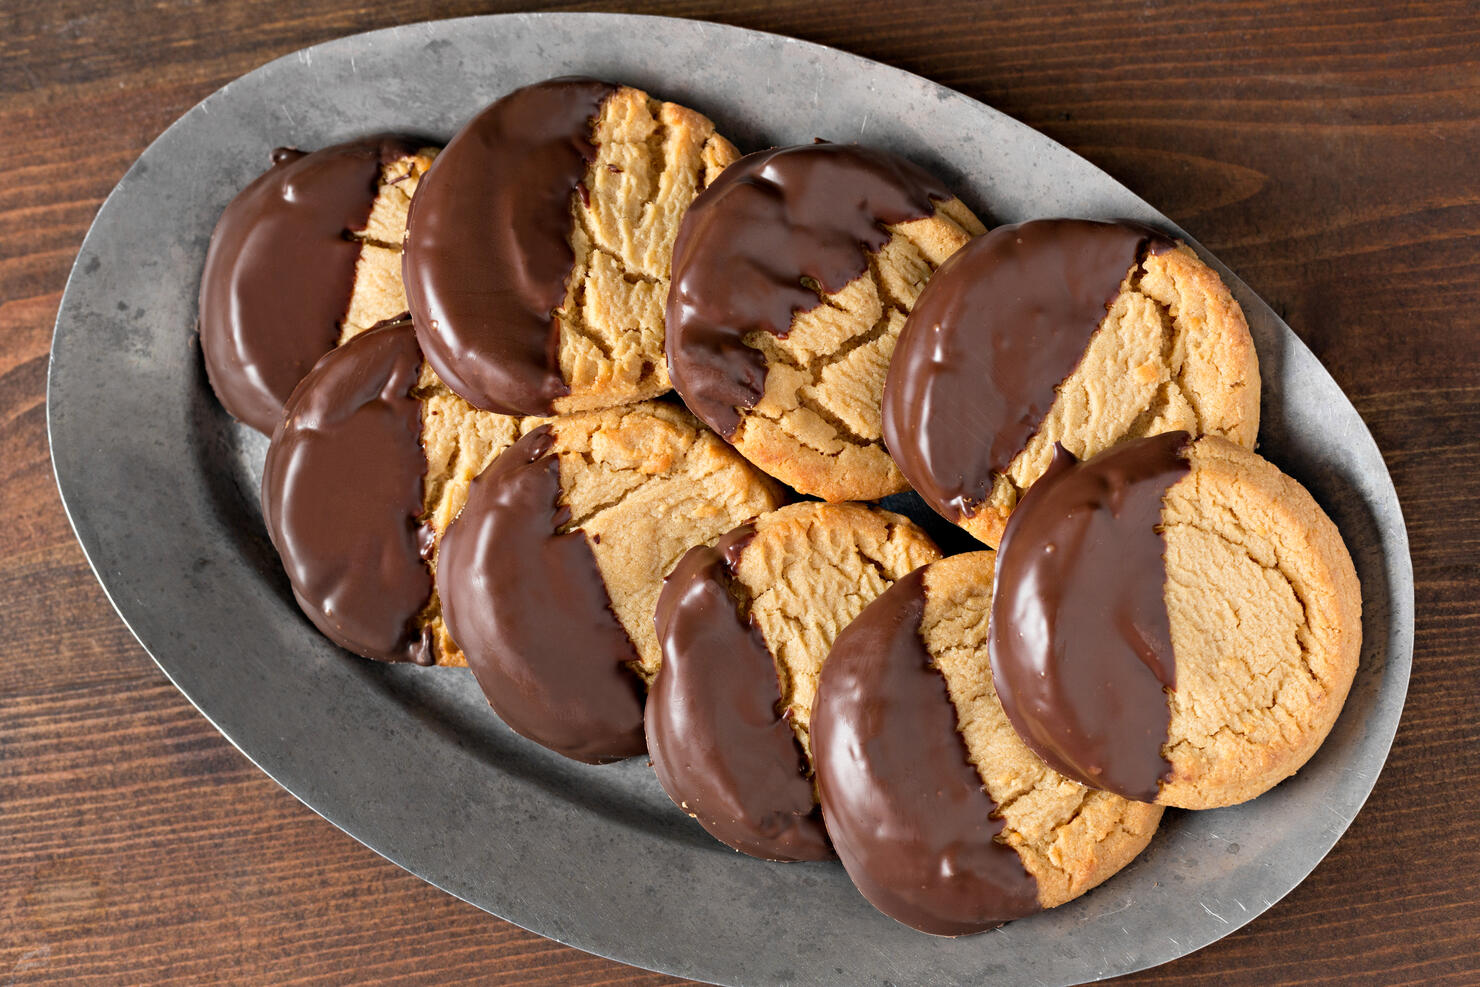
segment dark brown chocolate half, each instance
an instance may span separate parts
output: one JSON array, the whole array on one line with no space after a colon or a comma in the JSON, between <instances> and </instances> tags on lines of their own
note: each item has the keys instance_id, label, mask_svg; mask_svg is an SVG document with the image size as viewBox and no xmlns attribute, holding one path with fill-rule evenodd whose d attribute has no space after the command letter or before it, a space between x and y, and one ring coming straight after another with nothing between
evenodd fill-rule
<instances>
[{"instance_id":1,"label":"dark brown chocolate half","mask_svg":"<svg viewBox=\"0 0 1480 987\"><path fill-rule=\"evenodd\" d=\"M282 418L284 404L295 386L324 354L335 347L350 302L361 245L348 235L364 229L376 198L381 166L417 152L418 145L405 137L380 135L307 153L281 148L272 153L272 167L236 196L223 212L213 232L204 267L199 296L201 346L210 383L228 413L269 436Z\"/></svg>"},{"instance_id":2,"label":"dark brown chocolate half","mask_svg":"<svg viewBox=\"0 0 1480 987\"><path fill-rule=\"evenodd\" d=\"M919 297L899 336L884 389L883 430L886 445L908 481L935 510L954 522L973 515L991 493L995 475L1004 472L1038 430L1055 400L1057 387L1074 371L1132 267L1148 252L1172 248L1172 242L1144 225L1054 218L1001 227L967 244L940 267Z\"/></svg>"},{"instance_id":3,"label":"dark brown chocolate half","mask_svg":"<svg viewBox=\"0 0 1480 987\"><path fill-rule=\"evenodd\" d=\"M413 623L432 597L432 578L425 559L431 545L430 528L420 523L426 460L421 444L421 404L413 395L422 359L409 321L367 331L324 356L289 396L283 418L269 445L263 472L262 501L265 520L301 608L328 637L355 653L381 661L433 662L430 634Z\"/></svg>"},{"instance_id":4,"label":"dark brown chocolate half","mask_svg":"<svg viewBox=\"0 0 1480 987\"><path fill-rule=\"evenodd\" d=\"M746 334L761 331L785 338L795 314L820 306L819 293L837 292L868 270L869 256L890 240L886 225L932 216L936 201L953 197L930 173L893 154L859 146L822 143L759 151L731 164L690 206L675 241L672 278L666 312L666 346L671 380L688 407L721 435L732 437L739 426L739 409L753 407L763 395L766 367L762 353L743 344Z\"/></svg>"},{"instance_id":5,"label":"dark brown chocolate half","mask_svg":"<svg viewBox=\"0 0 1480 987\"><path fill-rule=\"evenodd\" d=\"M1165 690L1176 688L1175 664L1165 601L1165 545L1160 529L1164 493L1191 469L1185 452L1191 439L1187 432L1172 432L1120 444L1082 463L1058 445L1049 471L1027 493L1010 518L998 554L988 649L997 691L1011 723L1025 744L1057 771L1084 784L1139 801L1153 802L1172 767L1163 755L1171 714Z\"/></svg>"},{"instance_id":6,"label":"dark brown chocolate half","mask_svg":"<svg viewBox=\"0 0 1480 987\"><path fill-rule=\"evenodd\" d=\"M714 547L698 546L688 551L665 580L657 605L656 628L664 662L648 696L646 711L648 748L658 779L669 796L716 838L739 851L767 859L785 861L829 859L832 855L809 776L811 768L791 727L779 713L781 697L775 662L756 625L741 614L732 585L739 556L755 532L746 524L724 535Z\"/></svg>"},{"instance_id":7,"label":"dark brown chocolate half","mask_svg":"<svg viewBox=\"0 0 1480 987\"><path fill-rule=\"evenodd\" d=\"M507 414L550 415L556 398L569 394L558 364L559 327L554 312L563 303L575 256L569 242L572 200L595 153L591 123L615 85L591 79L567 77L546 81L511 92L478 114L449 143L421 183L411 207L403 263L403 279L426 359L449 388L477 407Z\"/></svg>"},{"instance_id":8,"label":"dark brown chocolate half","mask_svg":"<svg viewBox=\"0 0 1480 987\"><path fill-rule=\"evenodd\" d=\"M615 615L594 556L581 531L559 531L570 519L570 509L562 503L558 456L551 452L555 437L547 424L522 437L472 482L465 507L444 534L438 554L437 583L444 621L496 713L516 732L565 756L595 764L641 754L644 750L642 684L629 665L639 660L634 646Z\"/></svg>"},{"instance_id":9,"label":"dark brown chocolate half","mask_svg":"<svg viewBox=\"0 0 1480 987\"><path fill-rule=\"evenodd\" d=\"M874 906L899 921L930 934L954 936L980 932L1039 910L1037 884L1014 849L996 840L1004 826L976 768L970 762L943 674L933 664L919 633L926 600L925 567L908 574L875 599L837 638L822 671L811 723L811 734L824 816L837 853L855 884Z\"/></svg>"}]
</instances>

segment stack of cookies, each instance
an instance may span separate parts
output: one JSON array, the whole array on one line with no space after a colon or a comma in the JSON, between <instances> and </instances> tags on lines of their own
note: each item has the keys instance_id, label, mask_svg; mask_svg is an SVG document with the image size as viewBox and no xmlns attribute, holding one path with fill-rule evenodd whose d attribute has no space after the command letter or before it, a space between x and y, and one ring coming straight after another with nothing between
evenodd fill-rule
<instances>
[{"instance_id":1,"label":"stack of cookies","mask_svg":"<svg viewBox=\"0 0 1480 987\"><path fill-rule=\"evenodd\" d=\"M703 115L623 85L564 77L510 92L470 121L443 150L389 134L304 154L287 150L226 209L212 239L201 289L201 342L211 383L229 413L272 436L263 472L264 519L303 611L332 640L367 659L468 666L496 714L523 737L593 765L646 753L671 799L724 844L769 861L840 859L861 892L884 913L933 935L968 935L1075 898L1121 869L1151 841L1165 806L1204 809L1250 800L1300 769L1332 728L1354 676L1360 641L1359 585L1339 533L1308 493L1256 453L1260 376L1245 318L1221 280L1189 247L1140 225L1053 218L988 229L939 179L894 153L823 143L741 154ZM948 558L912 520L872 502L909 491L982 544Z\"/></svg>"}]
</instances>

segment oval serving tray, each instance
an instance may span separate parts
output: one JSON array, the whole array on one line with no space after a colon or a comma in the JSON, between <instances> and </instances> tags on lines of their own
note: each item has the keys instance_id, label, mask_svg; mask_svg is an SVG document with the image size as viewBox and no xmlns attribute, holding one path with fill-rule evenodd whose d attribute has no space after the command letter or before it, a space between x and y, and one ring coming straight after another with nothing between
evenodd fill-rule
<instances>
[{"instance_id":1,"label":"oval serving tray","mask_svg":"<svg viewBox=\"0 0 1480 987\"><path fill-rule=\"evenodd\" d=\"M603 768L580 766L521 741L496 722L466 671L382 666L350 658L326 642L297 610L260 520L256 494L265 440L230 421L208 390L194 334L197 282L216 216L279 144L314 148L380 129L410 131L443 141L486 102L519 85L570 72L624 81L704 111L744 150L823 137L894 149L937 173L989 222L1055 215L1141 219L1186 237L1154 209L1076 154L990 108L921 78L856 56L792 39L703 22L603 14L501 15L412 25L339 39L274 61L225 86L184 115L145 151L105 202L79 254L60 307L49 367L48 420L56 476L77 536L115 608L171 680L245 755L314 810L373 849L437 886L537 933L631 964L720 983L827 982L1071 983L1131 972L1187 954L1242 926L1296 886L1326 854L1358 812L1382 767L1401 712L1411 663L1414 584L1402 516L1383 459L1352 405L1311 353L1265 304L1212 258L1248 314L1264 374L1262 452L1309 487L1345 534L1363 583L1364 646L1359 676L1328 743L1298 776L1248 805L1202 813L1169 812L1152 846L1128 869L1082 899L984 935L948 942L912 932L869 908L836 864L765 865L722 848L668 802L642 758Z\"/></svg>"}]
</instances>

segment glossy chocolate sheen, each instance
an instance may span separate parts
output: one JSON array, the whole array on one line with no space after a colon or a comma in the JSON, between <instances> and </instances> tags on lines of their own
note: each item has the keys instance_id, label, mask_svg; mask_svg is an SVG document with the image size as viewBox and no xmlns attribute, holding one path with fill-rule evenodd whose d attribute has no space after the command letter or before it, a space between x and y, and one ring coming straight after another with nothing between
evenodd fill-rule
<instances>
[{"instance_id":1,"label":"glossy chocolate sheen","mask_svg":"<svg viewBox=\"0 0 1480 987\"><path fill-rule=\"evenodd\" d=\"M569 393L558 364L559 327L554 313L563 303L575 256L568 240L573 222L572 200L596 151L591 141L592 121L616 86L592 79L560 78L525 87L503 97L474 117L450 142L423 179L410 209L402 273L423 350L431 366L451 389L476 407L508 414L550 415L554 400Z\"/></svg>"},{"instance_id":2,"label":"glossy chocolate sheen","mask_svg":"<svg viewBox=\"0 0 1480 987\"><path fill-rule=\"evenodd\" d=\"M834 293L868 271L869 256L890 240L886 225L932 216L936 202L953 196L938 180L911 162L885 152L857 146L821 143L754 152L728 167L690 206L675 241L672 279L666 313L666 344L671 380L689 408L724 437L733 437L741 420L738 409L754 406L763 394L766 369L763 354L743 344L747 333L762 331L784 338L796 314L820 306L819 292Z\"/></svg>"},{"instance_id":3,"label":"glossy chocolate sheen","mask_svg":"<svg viewBox=\"0 0 1480 987\"><path fill-rule=\"evenodd\" d=\"M272 167L236 196L218 219L207 253L199 295L201 345L211 386L230 414L270 436L281 419L288 395L319 359L336 345L349 304L361 245L348 236L364 229L373 207L382 166L415 153L419 145L406 138L384 134L307 153L281 148L272 153Z\"/></svg>"},{"instance_id":4,"label":"glossy chocolate sheen","mask_svg":"<svg viewBox=\"0 0 1480 987\"><path fill-rule=\"evenodd\" d=\"M555 438L546 424L523 436L472 482L465 507L443 536L438 556L437 583L445 622L494 710L514 731L565 756L595 764L641 754L644 750L642 686L629 664L639 661L636 650L612 610L609 595L582 531L559 532L571 516L562 502L558 457L550 452Z\"/></svg>"},{"instance_id":5,"label":"glossy chocolate sheen","mask_svg":"<svg viewBox=\"0 0 1480 987\"><path fill-rule=\"evenodd\" d=\"M811 726L823 811L837 852L857 887L874 906L901 922L934 935L955 936L979 932L1038 911L1037 884L1014 849L996 841L1004 826L960 735L944 676L932 663L919 633L926 597L923 568L908 574L879 596L838 637L823 668Z\"/></svg>"},{"instance_id":6,"label":"glossy chocolate sheen","mask_svg":"<svg viewBox=\"0 0 1480 987\"><path fill-rule=\"evenodd\" d=\"M1026 745L1058 771L1085 784L1138 801L1153 802L1172 767L1163 755L1171 713L1165 690L1176 688L1175 663L1164 596L1166 577L1161 515L1164 493L1191 469L1186 456L1189 433L1175 432L1125 442L1081 464L1058 445L1049 471L1030 489L1009 519L999 551L988 648L996 687L1010 721Z\"/></svg>"},{"instance_id":7,"label":"glossy chocolate sheen","mask_svg":"<svg viewBox=\"0 0 1480 987\"><path fill-rule=\"evenodd\" d=\"M269 445L263 472L262 499L264 518L301 607L325 634L343 647L371 659L429 664L434 660L429 633L413 623L430 599L433 581L425 559L431 543L430 528L420 523L426 460L421 444L421 404L412 394L422 360L409 321L368 331L323 357L289 397L283 419Z\"/></svg>"},{"instance_id":8,"label":"glossy chocolate sheen","mask_svg":"<svg viewBox=\"0 0 1480 987\"><path fill-rule=\"evenodd\" d=\"M698 545L687 552L665 580L657 605L656 626L664 663L648 695L646 722L648 748L658 779L670 797L720 841L753 856L782 861L829 859L832 854L814 796L807 759L789 723L779 714L781 696L775 661L755 624L741 615L732 587L738 558L755 533L747 524L725 534L713 548Z\"/></svg>"},{"instance_id":9,"label":"glossy chocolate sheen","mask_svg":"<svg viewBox=\"0 0 1480 987\"><path fill-rule=\"evenodd\" d=\"M991 493L995 474L1003 473L1042 425L1055 399L1057 387L1074 371L1132 267L1149 251L1169 249L1174 245L1152 229L1134 224L1054 218L1001 227L973 240L947 260L930 280L907 319L894 352L884 391L883 428L885 443L911 485L942 515L954 521L973 515Z\"/></svg>"}]
</instances>

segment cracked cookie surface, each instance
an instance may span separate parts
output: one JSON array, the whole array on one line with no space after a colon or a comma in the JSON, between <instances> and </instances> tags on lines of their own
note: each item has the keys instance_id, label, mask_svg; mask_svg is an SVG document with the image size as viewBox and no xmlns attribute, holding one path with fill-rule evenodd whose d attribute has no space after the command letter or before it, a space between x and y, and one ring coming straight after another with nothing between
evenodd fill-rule
<instances>
[{"instance_id":1,"label":"cracked cookie surface","mask_svg":"<svg viewBox=\"0 0 1480 987\"><path fill-rule=\"evenodd\" d=\"M404 266L408 298L428 360L451 389L478 407L509 413L547 415L599 409L654 398L670 388L664 356L664 312L674 237L691 200L739 154L702 114L635 89L590 79L563 78L516 89L481 112L448 144L411 209Z\"/></svg>"},{"instance_id":2,"label":"cracked cookie surface","mask_svg":"<svg viewBox=\"0 0 1480 987\"><path fill-rule=\"evenodd\" d=\"M582 533L610 599L610 607L641 658L634 670L649 681L661 665L652 618L662 579L689 547L712 542L734 526L775 509L781 502L780 490L683 410L667 403L649 402L549 419L516 419L476 411L448 391L438 398L461 411L443 417L456 421L464 436L435 446L455 450L454 479L443 488L434 517L452 517L459 500L467 501L469 480L509 441L545 423L554 439L547 453L559 461L560 504L568 513L560 523L560 533ZM476 443L466 440L469 430L480 434ZM428 402L428 416L438 407Z\"/></svg>"},{"instance_id":3,"label":"cracked cookie surface","mask_svg":"<svg viewBox=\"0 0 1480 987\"><path fill-rule=\"evenodd\" d=\"M994 688L987 649L994 560L992 551L952 556L925 569L926 602L919 632L930 656L943 675L969 756L1005 825L997 839L1016 850L1037 883L1040 906L1050 908L1076 898L1123 868L1148 845L1159 823L1163 808L1089 788L1054 771L1022 743L1009 722Z\"/></svg>"},{"instance_id":4,"label":"cracked cookie surface","mask_svg":"<svg viewBox=\"0 0 1480 987\"><path fill-rule=\"evenodd\" d=\"M1257 358L1242 311L1216 273L1184 245L1171 243L1145 227L1074 220L1045 220L1000 228L963 250L926 293L919 318L903 333L885 398L886 431L895 427L893 450L913 484L934 508L992 547L999 543L1007 518L1023 493L1047 470L1056 442L1083 459L1128 439L1178 430L1222 436L1251 449L1257 436L1260 386ZM982 388L981 380L997 380L997 388Z\"/></svg>"},{"instance_id":5,"label":"cracked cookie surface","mask_svg":"<svg viewBox=\"0 0 1480 987\"><path fill-rule=\"evenodd\" d=\"M740 555L733 571L737 585L749 597L747 612L776 661L783 710L804 749L810 753L810 717L820 671L837 635L876 597L905 574L941 557L938 549L925 533L903 516L859 504L797 503L762 517L755 523L755 535Z\"/></svg>"},{"instance_id":6,"label":"cracked cookie surface","mask_svg":"<svg viewBox=\"0 0 1480 987\"><path fill-rule=\"evenodd\" d=\"M657 673L661 660L652 619L663 578L690 547L710 543L738 524L774 510L783 502L780 490L686 412L668 403L648 403L569 416L552 422L559 457L562 498L571 513L565 529L584 532L612 601L611 606L641 656L637 671L648 682Z\"/></svg>"},{"instance_id":7,"label":"cracked cookie surface","mask_svg":"<svg viewBox=\"0 0 1480 987\"><path fill-rule=\"evenodd\" d=\"M740 160L694 204L675 249L674 287L668 302L668 350L673 381L688 406L758 466L799 491L830 501L872 500L908 487L883 445L880 403L884 380L898 335L925 282L942 262L983 228L979 220L935 179L901 158L855 146L820 144L761 152Z\"/></svg>"},{"instance_id":8,"label":"cracked cookie surface","mask_svg":"<svg viewBox=\"0 0 1480 987\"><path fill-rule=\"evenodd\" d=\"M786 339L755 333L750 340L765 355L768 366L763 396L743 419L733 443L748 459L798 490L830 501L875 499L907 489L907 483L882 443L881 397L890 359L904 321L932 270L982 227L963 205L952 200L930 218L896 225L887 244L869 262L869 273L823 299L820 307L797 315Z\"/></svg>"},{"instance_id":9,"label":"cracked cookie surface","mask_svg":"<svg viewBox=\"0 0 1480 987\"><path fill-rule=\"evenodd\" d=\"M656 620L664 662L648 696L646 723L649 752L660 783L675 803L719 839L738 850L771 860L827 859L831 853L818 808L811 770L810 724L818 677L836 637L878 594L917 567L940 556L928 538L903 517L861 505L804 503L782 508L727 533L712 547L697 548L685 555L663 587Z\"/></svg>"},{"instance_id":10,"label":"cracked cookie surface","mask_svg":"<svg viewBox=\"0 0 1480 987\"><path fill-rule=\"evenodd\" d=\"M1209 436L1190 447L1191 472L1167 491L1162 513L1167 573L1165 595L1176 662L1176 687L1169 695L1171 711L1165 755L1173 767L1157 801L1193 809L1235 804L1257 796L1296 772L1321 745L1337 719L1356 673L1361 647L1361 593L1353 563L1336 527L1304 487L1259 456L1227 441Z\"/></svg>"},{"instance_id":11,"label":"cracked cookie surface","mask_svg":"<svg viewBox=\"0 0 1480 987\"><path fill-rule=\"evenodd\" d=\"M642 691L661 666L653 615L663 578L685 552L778 505L778 487L680 408L665 403L644 403L556 418L529 431L468 486L466 503L441 542L437 580L445 621L494 710L513 730L566 756L596 764L643 751Z\"/></svg>"},{"instance_id":12,"label":"cracked cookie surface","mask_svg":"<svg viewBox=\"0 0 1480 987\"><path fill-rule=\"evenodd\" d=\"M604 102L593 127L596 152L583 180L586 192L572 199L570 244L575 258L564 302L558 310L560 372L571 393L554 403L559 414L655 398L671 389L664 349L664 308L671 275L673 247L680 223L694 197L740 155L700 113L623 85Z\"/></svg>"}]
</instances>

